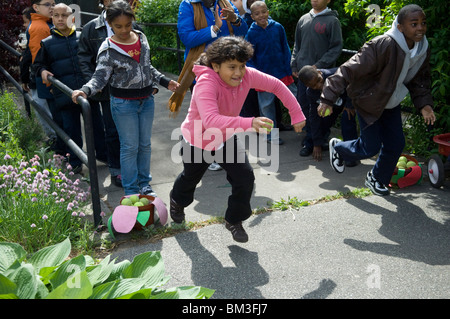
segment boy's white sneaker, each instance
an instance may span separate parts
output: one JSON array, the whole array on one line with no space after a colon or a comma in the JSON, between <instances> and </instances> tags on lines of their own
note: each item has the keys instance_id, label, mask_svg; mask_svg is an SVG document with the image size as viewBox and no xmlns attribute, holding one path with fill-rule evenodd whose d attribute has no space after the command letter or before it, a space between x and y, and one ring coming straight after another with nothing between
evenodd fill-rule
<instances>
[{"instance_id":1,"label":"boy's white sneaker","mask_svg":"<svg viewBox=\"0 0 450 319\"><path fill-rule=\"evenodd\" d=\"M345 164L342 158L335 149L334 147L337 143L341 142L341 140L336 138L332 138L329 142L329 148L330 164L333 169L337 172L339 173L343 173L345 169Z\"/></svg>"},{"instance_id":2,"label":"boy's white sneaker","mask_svg":"<svg viewBox=\"0 0 450 319\"><path fill-rule=\"evenodd\" d=\"M376 195L382 196L386 196L390 194L389 190L384 184L380 182L373 176L372 171L368 171L365 181L365 185Z\"/></svg>"}]
</instances>

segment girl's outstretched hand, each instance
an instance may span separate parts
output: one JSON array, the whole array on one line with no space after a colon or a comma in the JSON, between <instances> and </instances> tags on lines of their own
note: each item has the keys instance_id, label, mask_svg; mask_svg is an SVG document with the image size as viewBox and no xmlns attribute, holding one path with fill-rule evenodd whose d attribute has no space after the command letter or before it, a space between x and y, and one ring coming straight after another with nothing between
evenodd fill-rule
<instances>
[{"instance_id":1,"label":"girl's outstretched hand","mask_svg":"<svg viewBox=\"0 0 450 319\"><path fill-rule=\"evenodd\" d=\"M434 112L431 106L429 105L427 105L421 109L421 113L423 117L426 124L429 125L433 125L436 119Z\"/></svg>"},{"instance_id":2,"label":"girl's outstretched hand","mask_svg":"<svg viewBox=\"0 0 450 319\"><path fill-rule=\"evenodd\" d=\"M255 117L252 122L252 128L253 128L259 133L269 133L273 127L273 121L266 117Z\"/></svg>"}]
</instances>

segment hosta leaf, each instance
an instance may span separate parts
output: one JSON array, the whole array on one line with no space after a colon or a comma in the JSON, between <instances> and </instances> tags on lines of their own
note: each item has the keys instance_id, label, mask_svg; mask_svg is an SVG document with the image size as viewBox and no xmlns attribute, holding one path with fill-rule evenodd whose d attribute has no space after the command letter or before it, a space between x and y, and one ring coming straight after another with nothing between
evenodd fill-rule
<instances>
[{"instance_id":1,"label":"hosta leaf","mask_svg":"<svg viewBox=\"0 0 450 319\"><path fill-rule=\"evenodd\" d=\"M103 282L108 279L114 267L114 263L110 263L110 254L97 265L88 267L86 269L89 278L93 286L95 286Z\"/></svg>"},{"instance_id":2,"label":"hosta leaf","mask_svg":"<svg viewBox=\"0 0 450 319\"><path fill-rule=\"evenodd\" d=\"M80 255L65 262L56 270L49 280L53 288L53 290L60 285L67 281L68 278L81 271L85 270L86 266L86 262L84 256Z\"/></svg>"},{"instance_id":3,"label":"hosta leaf","mask_svg":"<svg viewBox=\"0 0 450 319\"><path fill-rule=\"evenodd\" d=\"M85 270L75 274L71 277L65 282L57 287L57 288L47 295L46 299L87 299L92 295L93 291L92 285L89 280Z\"/></svg>"},{"instance_id":4,"label":"hosta leaf","mask_svg":"<svg viewBox=\"0 0 450 319\"><path fill-rule=\"evenodd\" d=\"M151 297L152 289L150 288L145 288L129 294L127 294L117 298L118 299L149 299L150 295Z\"/></svg>"},{"instance_id":5,"label":"hosta leaf","mask_svg":"<svg viewBox=\"0 0 450 319\"><path fill-rule=\"evenodd\" d=\"M113 265L110 276L108 278L106 281L108 282L110 281L114 281L121 278L123 270L125 269L131 264L129 260L125 260Z\"/></svg>"},{"instance_id":6,"label":"hosta leaf","mask_svg":"<svg viewBox=\"0 0 450 319\"><path fill-rule=\"evenodd\" d=\"M13 243L4 242L0 242L0 273L4 272L6 270L17 260L20 262L26 257L26 252L19 244Z\"/></svg>"},{"instance_id":7,"label":"hosta leaf","mask_svg":"<svg viewBox=\"0 0 450 319\"><path fill-rule=\"evenodd\" d=\"M70 240L68 238L60 243L55 245L46 247L40 250L33 255L29 261L33 266L39 270L39 268L56 266L62 263L70 254L71 248Z\"/></svg>"},{"instance_id":8,"label":"hosta leaf","mask_svg":"<svg viewBox=\"0 0 450 319\"><path fill-rule=\"evenodd\" d=\"M12 281L8 278L0 274L0 295L7 294L15 294L17 289L17 285Z\"/></svg>"},{"instance_id":9,"label":"hosta leaf","mask_svg":"<svg viewBox=\"0 0 450 319\"><path fill-rule=\"evenodd\" d=\"M17 287L16 295L21 299L34 299L36 294L38 290L38 281L40 281L36 275L35 270L33 266L29 264L23 264L23 265L10 274L9 277L16 285Z\"/></svg>"},{"instance_id":10,"label":"hosta leaf","mask_svg":"<svg viewBox=\"0 0 450 319\"><path fill-rule=\"evenodd\" d=\"M141 289L144 283L141 278L129 278L127 279L121 279L116 281L113 287L112 286L107 295L106 293L103 297L103 299L115 299L132 293L137 291Z\"/></svg>"},{"instance_id":11,"label":"hosta leaf","mask_svg":"<svg viewBox=\"0 0 450 319\"><path fill-rule=\"evenodd\" d=\"M123 278L141 278L147 288L159 286L163 284L167 277L164 276L164 264L161 255L159 251L152 252L143 253L139 255L134 258L132 263L123 271Z\"/></svg>"}]
</instances>

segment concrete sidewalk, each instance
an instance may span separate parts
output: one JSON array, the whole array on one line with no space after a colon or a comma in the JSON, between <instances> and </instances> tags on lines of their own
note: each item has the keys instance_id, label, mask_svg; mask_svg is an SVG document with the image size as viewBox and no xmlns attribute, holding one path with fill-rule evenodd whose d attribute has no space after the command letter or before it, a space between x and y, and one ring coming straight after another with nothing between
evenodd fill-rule
<instances>
[{"instance_id":1,"label":"concrete sidewalk","mask_svg":"<svg viewBox=\"0 0 450 319\"><path fill-rule=\"evenodd\" d=\"M342 199L301 208L299 211L278 211L253 216L243 224L250 238L248 243L240 244L233 241L230 233L220 224L213 225L187 232L149 244L139 244L131 240L122 242L111 252L114 258L131 260L140 253L156 250L161 251L167 274L171 276L168 287L198 285L216 290L213 299L237 298L272 298L276 299L325 298L450 298L450 181L441 189L433 189L426 180L422 184L395 191L388 197L369 196L362 199ZM256 177L252 208L265 207L271 202L294 197L303 200L313 200L364 186L364 177L375 161L370 159L353 168L348 168L344 174L336 174L328 164L328 152L324 152L324 160L319 162L298 155L302 135L289 131L280 133L286 144L280 146L279 170L275 172L268 172L260 161L256 161L256 154L250 154ZM152 186L164 203L169 203L169 194L175 178L182 171L182 164L174 162L172 152L177 149L178 135L171 135L180 125L186 114L190 97L187 95L180 114L174 119L169 118L165 105L171 93L162 88L156 97L156 108L152 139ZM195 194L195 201L185 210L187 222L207 220L214 216L223 216L231 189L224 171L207 171ZM124 191L110 184L107 167L99 164L100 186L104 210L108 216L119 203Z\"/></svg>"}]
</instances>

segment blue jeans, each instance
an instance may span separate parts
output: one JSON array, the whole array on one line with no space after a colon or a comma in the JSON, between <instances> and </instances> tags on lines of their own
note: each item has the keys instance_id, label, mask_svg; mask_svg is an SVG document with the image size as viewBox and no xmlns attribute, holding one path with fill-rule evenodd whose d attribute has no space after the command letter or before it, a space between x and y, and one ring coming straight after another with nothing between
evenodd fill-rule
<instances>
[{"instance_id":1,"label":"blue jeans","mask_svg":"<svg viewBox=\"0 0 450 319\"><path fill-rule=\"evenodd\" d=\"M334 146L335 150L342 156L345 161L354 161L369 158L379 153L378 158L372 170L374 177L383 184L388 185L390 181L398 160L404 148L405 144L401 116L401 108L398 106L393 109L385 109L380 118L372 124L368 125L358 113L360 128L360 136L358 139L340 142Z\"/></svg>"},{"instance_id":2,"label":"blue jeans","mask_svg":"<svg viewBox=\"0 0 450 319\"><path fill-rule=\"evenodd\" d=\"M111 96L111 111L119 135L120 143L120 159L122 180L122 184L126 195L137 194L143 187L148 185L152 178L150 174L151 148L151 141L152 127L154 116L154 100L153 96L143 99L129 100L118 98Z\"/></svg>"}]
</instances>

